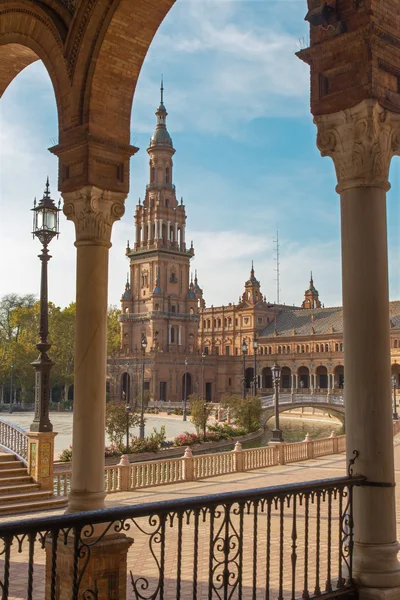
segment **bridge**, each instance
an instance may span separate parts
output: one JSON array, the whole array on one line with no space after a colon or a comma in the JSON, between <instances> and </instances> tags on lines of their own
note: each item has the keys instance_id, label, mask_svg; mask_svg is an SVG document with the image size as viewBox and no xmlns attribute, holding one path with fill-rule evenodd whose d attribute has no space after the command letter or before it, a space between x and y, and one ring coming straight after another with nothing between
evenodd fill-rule
<instances>
[{"instance_id":1,"label":"bridge","mask_svg":"<svg viewBox=\"0 0 400 600\"><path fill-rule=\"evenodd\" d=\"M296 393L292 394L279 394L279 413L285 412L299 408L315 408L321 411L326 412L337 418L344 424L345 410L344 399L342 395L310 394L301 394ZM274 414L275 410L275 395L270 395L261 397L263 412L262 421L264 426Z\"/></svg>"}]
</instances>

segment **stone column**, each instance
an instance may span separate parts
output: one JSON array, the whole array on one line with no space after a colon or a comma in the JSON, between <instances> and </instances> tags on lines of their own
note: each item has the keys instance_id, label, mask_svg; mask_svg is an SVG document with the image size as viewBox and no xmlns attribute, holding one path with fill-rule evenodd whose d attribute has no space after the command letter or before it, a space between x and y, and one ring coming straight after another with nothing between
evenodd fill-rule
<instances>
[{"instance_id":1,"label":"stone column","mask_svg":"<svg viewBox=\"0 0 400 600\"><path fill-rule=\"evenodd\" d=\"M107 300L108 278L108 257L112 225L124 215L124 202L126 195L122 193L106 191L92 186L87 186L77 191L64 193L64 213L68 219L74 222L76 230L77 265L76 282L76 322L74 388L73 439L72 478L68 512L73 512L100 509L104 507L104 457L105 435L106 371Z\"/></svg>"},{"instance_id":2,"label":"stone column","mask_svg":"<svg viewBox=\"0 0 400 600\"><path fill-rule=\"evenodd\" d=\"M390 187L388 180L389 167L392 156L400 153L400 114L390 113L382 108L376 100L365 100L356 106L338 113L316 117L315 122L318 128L317 144L323 156L331 156L335 165L341 205L343 306L346 377L345 387L346 405L347 459L352 458L354 449L359 453L353 472L364 475L369 481L383 483L384 487L359 487L354 489L354 510L355 538L353 572L361 587L360 599L394 599L400 597L400 565L397 559L399 545L396 539L396 528L392 415L390 392L390 367L386 199L386 192Z\"/></svg>"}]
</instances>

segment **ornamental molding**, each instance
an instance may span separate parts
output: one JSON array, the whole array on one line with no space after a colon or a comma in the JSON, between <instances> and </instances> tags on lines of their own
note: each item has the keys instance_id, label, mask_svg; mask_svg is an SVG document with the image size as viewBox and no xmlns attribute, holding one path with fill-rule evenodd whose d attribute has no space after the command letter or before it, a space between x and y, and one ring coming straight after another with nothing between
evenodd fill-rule
<instances>
[{"instance_id":1,"label":"ornamental molding","mask_svg":"<svg viewBox=\"0 0 400 600\"><path fill-rule=\"evenodd\" d=\"M113 192L99 189L94 186L86 186L80 190L69 192L63 194L64 204L63 211L67 219L74 222L76 230L76 245L84 244L103 245L110 247L111 232L113 223L121 218L125 211L124 202L127 194L117 192Z\"/></svg>"},{"instance_id":2,"label":"ornamental molding","mask_svg":"<svg viewBox=\"0 0 400 600\"><path fill-rule=\"evenodd\" d=\"M336 189L338 193L353 187L366 186L380 187L387 190L391 187L388 181L390 163L393 156L400 154L400 114L387 111L381 107L377 100L368 99L363 101L355 107L332 114L317 116L313 119L318 129L317 136L317 144L322 156L330 156L334 162L338 183Z\"/></svg>"}]
</instances>

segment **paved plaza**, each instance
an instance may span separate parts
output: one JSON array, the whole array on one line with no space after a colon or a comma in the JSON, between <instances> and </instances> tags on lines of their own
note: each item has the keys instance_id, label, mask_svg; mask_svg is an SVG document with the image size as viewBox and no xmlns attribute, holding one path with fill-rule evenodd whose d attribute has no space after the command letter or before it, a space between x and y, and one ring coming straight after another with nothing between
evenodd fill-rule
<instances>
[{"instance_id":1,"label":"paved plaza","mask_svg":"<svg viewBox=\"0 0 400 600\"><path fill-rule=\"evenodd\" d=\"M339 455L248 472L217 477L198 481L109 495L106 500L107 507L126 506L234 491L259 488L343 476L346 472L345 455ZM128 569L136 576L149 577L150 588L157 580L157 567L150 549L148 536L142 536L134 526L127 534L135 539L128 556ZM21 600L26 597L27 547L19 555L14 548L12 555L10 600ZM165 531L168 536L165 567L166 579L165 598L169 600L176 598L175 578L176 574L177 529L168 526ZM183 536L182 586L183 598L192 598L193 560L193 522L186 529ZM198 546L199 557L198 596L200 600L208 598L209 531L200 527ZM265 579L265 515L260 512L259 517L257 566L259 574L257 596L261 598ZM285 550L283 555L285 564L283 583L289 598L291 570L290 554L291 550L291 510L285 512ZM297 545L299 552L297 567L296 597L300 597L302 592L302 577L304 557L300 550L304 544L304 514L298 511ZM44 553L40 550L35 553L35 600L43 600ZM325 586L324 560L326 556L326 507L321 509L321 586ZM271 565L273 594L271 598L277 597L276 593L279 568L279 551L271 553ZM251 562L254 537L254 528L244 526L244 547L249 553ZM400 434L395 437L395 464L396 482L400 484ZM274 513L271 526L272 542L279 549L279 515ZM315 520L311 519L308 533L310 553L315 552ZM245 575L243 582L243 598L251 598L251 575ZM397 487L397 526L400 533L400 493ZM315 563L310 561L309 568L310 581L315 575ZM132 600L135 596L129 579L127 599ZM338 554L334 551L332 561L334 565L338 565ZM63 513L61 511L53 511L39 515L46 516ZM6 517L2 522L13 520ZM31 517L26 515L21 518Z\"/></svg>"},{"instance_id":2,"label":"paved plaza","mask_svg":"<svg viewBox=\"0 0 400 600\"><path fill-rule=\"evenodd\" d=\"M189 420L183 423L182 416L174 415L164 415L162 416L151 414L146 415L145 435L150 435L154 427L159 431L161 426L165 425L167 439L172 439L184 431L195 432L195 427ZM73 414L70 412L50 412L50 419L53 425L53 430L59 432L55 438L54 457L55 459L60 452L72 444L72 426ZM33 419L33 413L14 413L12 414L3 414L4 418L28 431ZM139 428L131 428L131 436L139 436ZM111 443L105 435L106 445Z\"/></svg>"}]
</instances>

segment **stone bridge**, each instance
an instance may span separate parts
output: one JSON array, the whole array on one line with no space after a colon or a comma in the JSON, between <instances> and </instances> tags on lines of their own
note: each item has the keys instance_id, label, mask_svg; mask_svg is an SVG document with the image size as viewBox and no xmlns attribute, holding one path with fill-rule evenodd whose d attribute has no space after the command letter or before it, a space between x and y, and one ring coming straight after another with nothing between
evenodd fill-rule
<instances>
[{"instance_id":1,"label":"stone bridge","mask_svg":"<svg viewBox=\"0 0 400 600\"><path fill-rule=\"evenodd\" d=\"M337 418L344 424L345 413L345 409L343 396L340 395L302 394L293 393L295 394L279 394L279 413L281 413L300 408L315 408L321 411L326 412ZM261 397L263 409L262 423L265 426L268 420L274 415L275 405L275 395Z\"/></svg>"}]
</instances>

